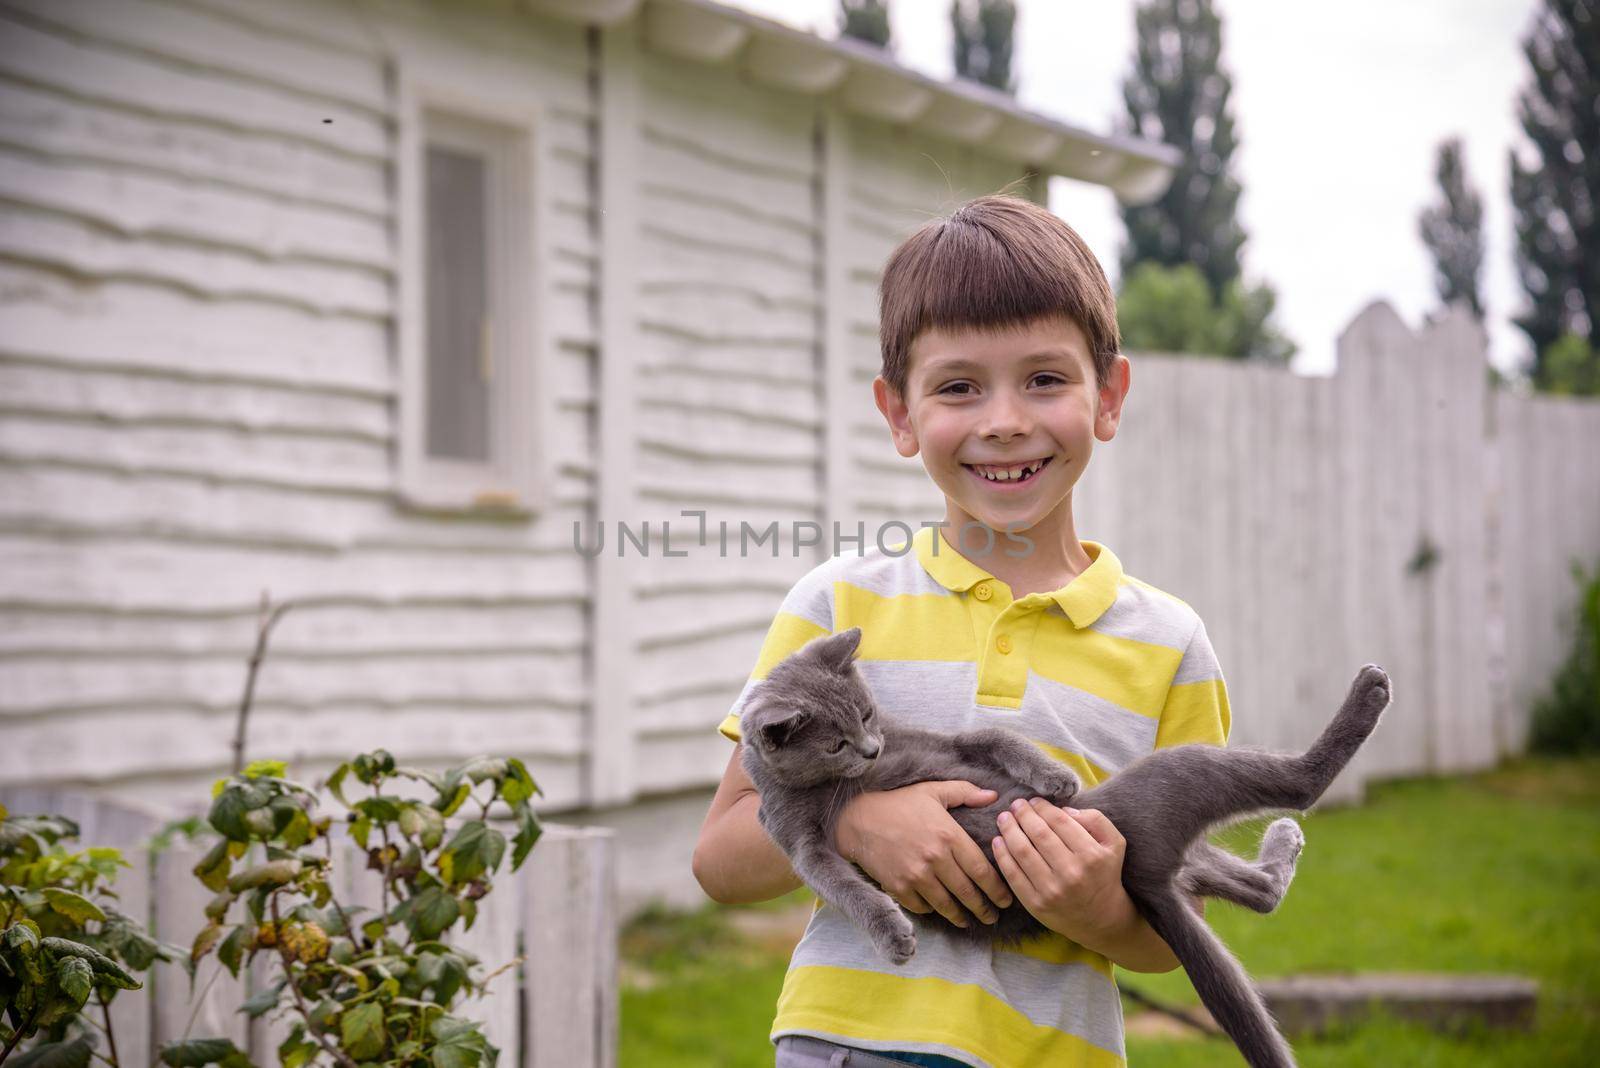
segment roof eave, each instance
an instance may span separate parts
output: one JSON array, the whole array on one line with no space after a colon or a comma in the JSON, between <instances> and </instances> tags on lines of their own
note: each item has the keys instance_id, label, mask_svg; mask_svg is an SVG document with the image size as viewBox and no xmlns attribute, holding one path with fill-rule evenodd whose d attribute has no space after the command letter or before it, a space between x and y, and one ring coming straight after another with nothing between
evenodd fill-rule
<instances>
[{"instance_id":1,"label":"roof eave","mask_svg":"<svg viewBox=\"0 0 1600 1068\"><path fill-rule=\"evenodd\" d=\"M830 40L712 0L520 0L529 11L604 27L640 17L646 47L693 62L736 66L755 83L812 96L827 95L847 111L967 144L1046 174L1060 175L1110 188L1125 203L1145 203L1163 194L1183 156L1176 147L1126 136L1097 134L1019 106L1010 96L969 80L942 81L902 67L880 49L849 39Z\"/></svg>"}]
</instances>

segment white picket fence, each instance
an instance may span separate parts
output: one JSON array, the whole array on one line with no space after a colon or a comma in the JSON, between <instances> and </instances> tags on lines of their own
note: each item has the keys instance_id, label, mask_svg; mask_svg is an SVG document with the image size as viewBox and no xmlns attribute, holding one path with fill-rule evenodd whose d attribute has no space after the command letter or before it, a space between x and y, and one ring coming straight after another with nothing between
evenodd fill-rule
<instances>
[{"instance_id":1,"label":"white picket fence","mask_svg":"<svg viewBox=\"0 0 1600 1068\"><path fill-rule=\"evenodd\" d=\"M612 831L548 824L522 868L513 875L503 867L470 932L456 932L451 940L479 957L485 974L512 964L489 984L488 996L458 1005L457 1014L482 1021L489 1040L501 1050L497 1068L611 1068L617 1061L617 918ZM202 909L213 896L191 872L202 852L182 841L154 855L141 847L171 815L139 809L74 790L0 789L0 801L14 814L61 814L80 824L81 836L67 847L116 846L132 864L115 882L121 910L144 921L155 938L188 947L206 920ZM275 980L276 964L264 955L236 979L219 967L214 954L201 963L193 988L182 966L158 963L147 975L145 989L121 992L113 1003L113 1026L121 1068L142 1068L159 1063L154 1052L165 1042L184 1037L228 1036L262 1068L278 1063L276 1051L289 1025L278 1013L250 1022L237 1008L247 997ZM378 907L378 885L362 851L349 842L334 848L340 904Z\"/></svg>"},{"instance_id":2,"label":"white picket fence","mask_svg":"<svg viewBox=\"0 0 1600 1068\"><path fill-rule=\"evenodd\" d=\"M1414 331L1380 301L1359 314L1338 340L1338 373L1328 378L1300 377L1278 368L1189 356L1134 356L1133 391L1119 438L1097 450L1074 504L1082 535L1111 544L1132 574L1180 595L1200 612L1220 658L1235 712L1234 742L1300 748L1319 732L1361 664L1376 661L1391 673L1397 697L1377 736L1337 784L1333 796L1352 800L1368 778L1472 770L1522 749L1531 708L1572 646L1573 560L1592 568L1600 556L1600 402L1523 394L1488 386L1484 333L1463 309Z\"/></svg>"}]
</instances>

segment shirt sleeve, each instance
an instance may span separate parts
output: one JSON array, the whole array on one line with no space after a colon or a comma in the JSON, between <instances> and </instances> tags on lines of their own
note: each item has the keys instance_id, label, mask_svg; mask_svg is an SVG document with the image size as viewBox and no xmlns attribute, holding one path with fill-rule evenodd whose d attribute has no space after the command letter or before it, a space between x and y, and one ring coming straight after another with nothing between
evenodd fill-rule
<instances>
[{"instance_id":1,"label":"shirt sleeve","mask_svg":"<svg viewBox=\"0 0 1600 1068\"><path fill-rule=\"evenodd\" d=\"M717 728L723 736L735 742L741 741L740 716L749 697L774 666L816 638L833 633L833 592L829 561L819 565L800 579L787 594L769 627L752 671L731 708Z\"/></svg>"},{"instance_id":2,"label":"shirt sleeve","mask_svg":"<svg viewBox=\"0 0 1600 1068\"><path fill-rule=\"evenodd\" d=\"M1157 728L1155 748L1194 743L1225 746L1231 727L1231 712L1226 685L1216 656L1202 621L1197 619L1196 628L1187 645L1167 695Z\"/></svg>"}]
</instances>

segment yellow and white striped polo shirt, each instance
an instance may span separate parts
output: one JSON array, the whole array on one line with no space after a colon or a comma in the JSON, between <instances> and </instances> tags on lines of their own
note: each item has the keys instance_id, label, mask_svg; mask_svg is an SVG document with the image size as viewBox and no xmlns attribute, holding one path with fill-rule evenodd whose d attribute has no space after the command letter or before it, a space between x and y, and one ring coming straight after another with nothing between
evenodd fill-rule
<instances>
[{"instance_id":1,"label":"yellow and white striped polo shirt","mask_svg":"<svg viewBox=\"0 0 1600 1068\"><path fill-rule=\"evenodd\" d=\"M856 665L886 715L948 733L998 724L1017 730L1094 785L1154 748L1191 742L1225 745L1231 721L1226 686L1201 620L1189 605L1125 574L1113 552L1095 542L1081 542L1093 563L1063 589L1013 599L1008 586L956 551L938 528L923 527L907 542L824 561L794 584L771 625L754 670L719 731L736 742L744 702L773 666L814 638L858 626L863 630ZM863 1048L937 1053L987 1068L1124 1065L1122 1012L1110 961L1059 935L1047 934L1009 950L970 945L920 925L915 957L898 967L884 959L838 910L818 902L788 970L770 1037L806 1033Z\"/></svg>"}]
</instances>

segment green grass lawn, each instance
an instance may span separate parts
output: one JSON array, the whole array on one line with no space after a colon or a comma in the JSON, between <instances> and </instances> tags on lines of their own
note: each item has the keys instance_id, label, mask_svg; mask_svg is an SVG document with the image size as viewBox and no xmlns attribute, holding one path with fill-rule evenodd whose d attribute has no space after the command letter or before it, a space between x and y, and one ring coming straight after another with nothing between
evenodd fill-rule
<instances>
[{"instance_id":1,"label":"green grass lawn","mask_svg":"<svg viewBox=\"0 0 1600 1068\"><path fill-rule=\"evenodd\" d=\"M1542 986L1537 1028L1530 1034L1481 1033L1449 1038L1389 1021L1295 1045L1305 1068L1339 1065L1591 1065L1600 1059L1600 759L1522 761L1485 775L1449 780L1411 780L1374 786L1365 805L1316 813L1303 820L1308 842L1295 883L1279 912L1266 918L1212 900L1206 917L1256 976L1357 970L1515 973L1535 978ZM792 944L782 932L751 935L749 919L734 924L736 909L709 907L694 913L653 913L635 921L624 935L621 1064L626 1068L771 1066L772 1052L766 1036ZM1225 1040L1140 1038L1130 1003L1129 1062L1136 1067L1243 1065ZM1158 976L1119 973L1119 981L1173 1003L1196 1003L1182 971ZM1242 853L1252 853L1260 823L1232 829L1222 840ZM810 900L803 892L753 909L768 912Z\"/></svg>"}]
</instances>

